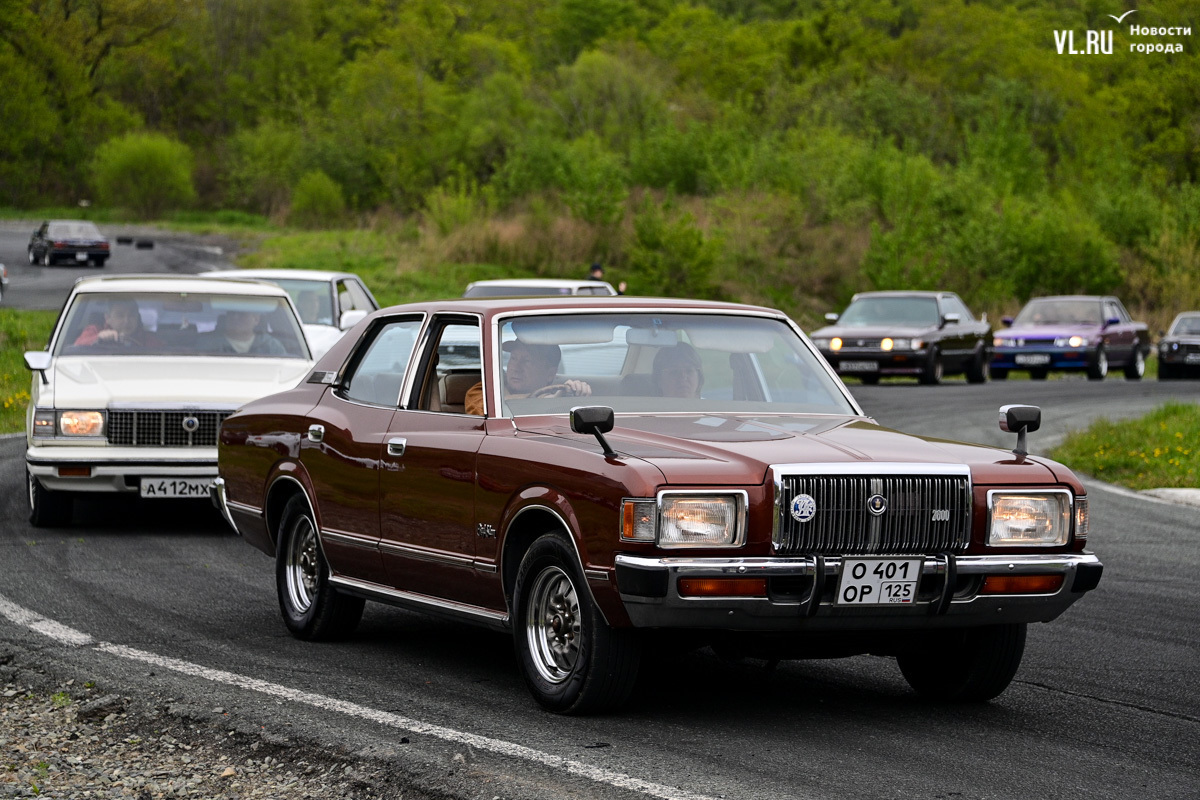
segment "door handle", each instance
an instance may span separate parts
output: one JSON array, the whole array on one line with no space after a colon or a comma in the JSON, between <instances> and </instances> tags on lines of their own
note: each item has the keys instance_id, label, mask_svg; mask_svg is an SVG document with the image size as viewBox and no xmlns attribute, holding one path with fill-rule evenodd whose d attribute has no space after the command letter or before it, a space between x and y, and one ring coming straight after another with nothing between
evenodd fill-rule
<instances>
[{"instance_id":1,"label":"door handle","mask_svg":"<svg viewBox=\"0 0 1200 800\"><path fill-rule=\"evenodd\" d=\"M401 457L404 455L406 447L406 438L393 438L388 440L387 445L387 455L395 457Z\"/></svg>"},{"instance_id":2,"label":"door handle","mask_svg":"<svg viewBox=\"0 0 1200 800\"><path fill-rule=\"evenodd\" d=\"M322 442L325 432L324 426L318 424L314 424L309 426L307 433L307 437L310 442L318 443Z\"/></svg>"}]
</instances>

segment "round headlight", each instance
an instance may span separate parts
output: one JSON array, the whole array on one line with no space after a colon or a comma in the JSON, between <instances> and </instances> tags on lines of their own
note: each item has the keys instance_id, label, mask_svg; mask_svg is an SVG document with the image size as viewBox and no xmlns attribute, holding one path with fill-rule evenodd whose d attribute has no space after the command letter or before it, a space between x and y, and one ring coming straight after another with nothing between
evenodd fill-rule
<instances>
[{"instance_id":1,"label":"round headlight","mask_svg":"<svg viewBox=\"0 0 1200 800\"><path fill-rule=\"evenodd\" d=\"M843 343L842 339L838 337L835 337L830 340L830 348L835 351L840 350L842 347Z\"/></svg>"}]
</instances>

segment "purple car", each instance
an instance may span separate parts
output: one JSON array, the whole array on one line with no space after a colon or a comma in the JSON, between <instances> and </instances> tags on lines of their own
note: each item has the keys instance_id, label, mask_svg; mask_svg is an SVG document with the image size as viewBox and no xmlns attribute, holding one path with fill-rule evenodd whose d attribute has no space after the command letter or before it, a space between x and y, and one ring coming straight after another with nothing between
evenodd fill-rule
<instances>
[{"instance_id":1,"label":"purple car","mask_svg":"<svg viewBox=\"0 0 1200 800\"><path fill-rule=\"evenodd\" d=\"M1127 379L1138 380L1144 375L1146 356L1151 348L1147 324L1133 321L1119 299L1109 296L1056 296L1031 299L1015 319L1005 317L1001 320L1008 329L994 336L991 378L1004 380L1010 370L1027 370L1034 380L1043 380L1050 371L1083 371L1092 380L1103 380L1111 368L1122 368Z\"/></svg>"}]
</instances>

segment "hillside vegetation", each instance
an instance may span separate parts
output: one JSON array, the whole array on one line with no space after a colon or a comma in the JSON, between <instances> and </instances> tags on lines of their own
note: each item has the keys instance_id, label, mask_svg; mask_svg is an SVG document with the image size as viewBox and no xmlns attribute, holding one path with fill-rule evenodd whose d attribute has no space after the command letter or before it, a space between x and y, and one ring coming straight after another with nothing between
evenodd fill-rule
<instances>
[{"instance_id":1,"label":"hillside vegetation","mask_svg":"<svg viewBox=\"0 0 1200 800\"><path fill-rule=\"evenodd\" d=\"M397 286L421 287L420 272L468 265L462 275L530 274L581 277L594 260L636 292L730 298L779 306L808 323L864 288L954 289L979 310L1011 311L1032 294L1115 291L1160 328L1177 309L1200 307L1200 11L1194 0L1163 0L1114 22L1127 8L1117 0L964 3L959 0L282 0L30 0L0 4L0 204L15 209L78 205L127 219L168 218L179 210L252 214L289 229L336 230L367 245ZM1089 30L1113 33L1113 53L1074 56L1057 52L1060 32L1071 31L1079 48ZM1181 43L1182 53L1131 52L1131 43ZM1191 30L1191 35L1137 36L1130 25Z\"/></svg>"}]
</instances>

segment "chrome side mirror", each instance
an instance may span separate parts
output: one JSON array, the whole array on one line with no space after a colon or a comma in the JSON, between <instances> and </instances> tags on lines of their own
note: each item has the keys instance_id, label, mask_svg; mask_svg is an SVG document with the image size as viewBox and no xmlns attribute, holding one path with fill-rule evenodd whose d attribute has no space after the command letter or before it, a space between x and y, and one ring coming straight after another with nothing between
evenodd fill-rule
<instances>
[{"instance_id":1,"label":"chrome side mirror","mask_svg":"<svg viewBox=\"0 0 1200 800\"><path fill-rule=\"evenodd\" d=\"M1016 448L1012 452L1021 460L1028 454L1026 433L1039 430L1041 421L1041 409L1036 406L1014 404L1002 406L999 410L999 428L1005 432L1016 433L1018 437Z\"/></svg>"}]
</instances>

